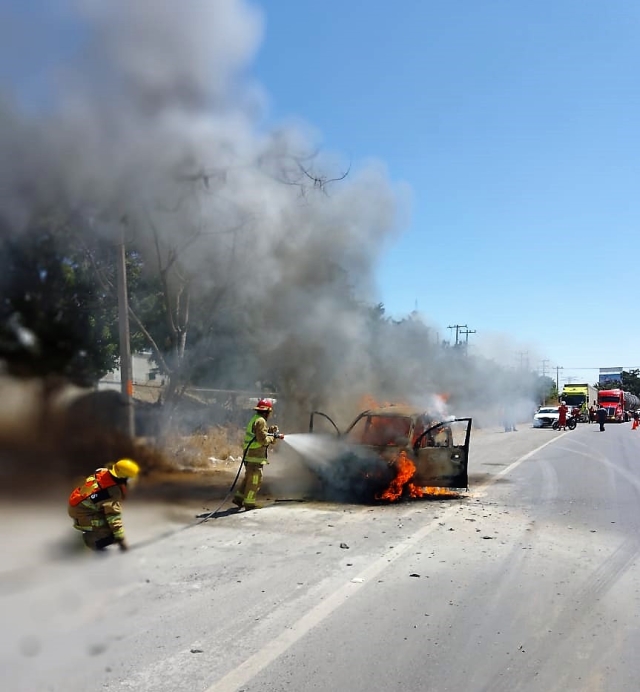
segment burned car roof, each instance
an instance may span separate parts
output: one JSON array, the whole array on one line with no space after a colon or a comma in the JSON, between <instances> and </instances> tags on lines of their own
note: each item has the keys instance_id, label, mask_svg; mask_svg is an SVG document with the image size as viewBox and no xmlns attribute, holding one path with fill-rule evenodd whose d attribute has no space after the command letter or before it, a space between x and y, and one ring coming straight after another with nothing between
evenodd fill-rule
<instances>
[{"instance_id":1,"label":"burned car roof","mask_svg":"<svg viewBox=\"0 0 640 692\"><path fill-rule=\"evenodd\" d=\"M430 415L427 411L415 409L414 407L403 405L386 405L388 406L374 408L366 410L360 413L359 416L366 415L392 416L413 417L417 416Z\"/></svg>"}]
</instances>

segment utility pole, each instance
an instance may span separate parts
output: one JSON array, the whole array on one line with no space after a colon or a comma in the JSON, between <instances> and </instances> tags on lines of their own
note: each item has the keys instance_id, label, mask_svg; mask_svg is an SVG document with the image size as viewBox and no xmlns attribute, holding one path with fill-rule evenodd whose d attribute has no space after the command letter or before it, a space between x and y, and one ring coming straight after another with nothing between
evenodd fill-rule
<instances>
[{"instance_id":1,"label":"utility pole","mask_svg":"<svg viewBox=\"0 0 640 692\"><path fill-rule=\"evenodd\" d=\"M117 285L119 320L120 361L121 392L126 405L126 433L132 438L135 434L135 427L133 403L132 364L130 344L129 311L127 285L125 239L125 220L121 224L121 231L116 253Z\"/></svg>"},{"instance_id":2,"label":"utility pole","mask_svg":"<svg viewBox=\"0 0 640 692\"><path fill-rule=\"evenodd\" d=\"M471 330L466 327L466 325L464 325L465 329L460 329L460 333L465 335L465 354L469 353L468 352L469 334L475 334L477 330Z\"/></svg>"},{"instance_id":3,"label":"utility pole","mask_svg":"<svg viewBox=\"0 0 640 692\"><path fill-rule=\"evenodd\" d=\"M520 370L529 369L529 351L516 352L519 357L519 366Z\"/></svg>"},{"instance_id":4,"label":"utility pole","mask_svg":"<svg viewBox=\"0 0 640 692\"><path fill-rule=\"evenodd\" d=\"M547 365L549 362L549 360L547 359L543 359L542 362L542 377L546 377L547 371Z\"/></svg>"},{"instance_id":5,"label":"utility pole","mask_svg":"<svg viewBox=\"0 0 640 692\"><path fill-rule=\"evenodd\" d=\"M556 366L556 386L558 395L558 399L560 397L559 382L559 371L565 369L561 366Z\"/></svg>"},{"instance_id":6,"label":"utility pole","mask_svg":"<svg viewBox=\"0 0 640 692\"><path fill-rule=\"evenodd\" d=\"M467 324L462 325L458 324L454 324L456 325L449 326L448 329L455 329L455 346L457 347L459 344L459 334L461 329L464 328L468 328Z\"/></svg>"}]
</instances>

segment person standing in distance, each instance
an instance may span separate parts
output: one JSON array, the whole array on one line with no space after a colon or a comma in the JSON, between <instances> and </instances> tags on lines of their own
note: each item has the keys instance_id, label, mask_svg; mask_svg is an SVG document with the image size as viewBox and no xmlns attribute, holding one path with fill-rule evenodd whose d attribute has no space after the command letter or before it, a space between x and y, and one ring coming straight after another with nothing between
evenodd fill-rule
<instances>
[{"instance_id":1,"label":"person standing in distance","mask_svg":"<svg viewBox=\"0 0 640 692\"><path fill-rule=\"evenodd\" d=\"M600 405L596 413L596 419L600 426L599 431L605 431L605 423L607 419L607 411L603 404Z\"/></svg>"},{"instance_id":2,"label":"person standing in distance","mask_svg":"<svg viewBox=\"0 0 640 692\"><path fill-rule=\"evenodd\" d=\"M558 423L557 428L558 430L562 429L566 431L567 425L567 418L568 408L563 400L558 410Z\"/></svg>"},{"instance_id":3,"label":"person standing in distance","mask_svg":"<svg viewBox=\"0 0 640 692\"><path fill-rule=\"evenodd\" d=\"M245 473L242 483L234 495L232 502L239 508L243 507L247 510L252 510L260 507L256 503L256 498L262 483L263 473L263 466L268 463L267 457L268 449L279 439L284 439L284 435L280 434L276 426L267 427L267 422L273 411L273 405L270 399L261 399L254 408L255 412L246 427L244 443L244 455Z\"/></svg>"}]
</instances>

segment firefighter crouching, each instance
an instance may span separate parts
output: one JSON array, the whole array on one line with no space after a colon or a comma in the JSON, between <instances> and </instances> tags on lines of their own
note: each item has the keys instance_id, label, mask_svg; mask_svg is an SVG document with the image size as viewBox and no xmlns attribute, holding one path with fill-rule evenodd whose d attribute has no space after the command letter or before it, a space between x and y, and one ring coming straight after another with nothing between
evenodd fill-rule
<instances>
[{"instance_id":1,"label":"firefighter crouching","mask_svg":"<svg viewBox=\"0 0 640 692\"><path fill-rule=\"evenodd\" d=\"M268 463L267 458L267 449L275 443L277 439L284 439L284 435L279 433L277 426L267 427L267 421L273 410L272 402L267 399L261 399L254 409L255 413L250 420L246 429L243 448L245 452L245 473L242 483L234 495L233 502L239 509L244 506L245 510L251 510L260 507L256 503L256 497L262 482L264 464Z\"/></svg>"},{"instance_id":2,"label":"firefighter crouching","mask_svg":"<svg viewBox=\"0 0 640 692\"><path fill-rule=\"evenodd\" d=\"M140 466L134 461L129 459L121 459L108 468L99 468L71 493L69 500L68 514L74 521L74 528L81 531L85 545L93 550L100 551L115 543L124 551L128 548L125 538L122 516L121 503L125 498L129 479L137 478Z\"/></svg>"}]
</instances>

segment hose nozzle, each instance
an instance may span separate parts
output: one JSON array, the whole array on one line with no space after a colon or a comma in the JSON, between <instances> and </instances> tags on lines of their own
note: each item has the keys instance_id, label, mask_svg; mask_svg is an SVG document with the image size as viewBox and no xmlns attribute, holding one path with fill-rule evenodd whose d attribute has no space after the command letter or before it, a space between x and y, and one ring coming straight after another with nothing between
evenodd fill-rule
<instances>
[{"instance_id":1,"label":"hose nozzle","mask_svg":"<svg viewBox=\"0 0 640 692\"><path fill-rule=\"evenodd\" d=\"M279 429L277 425L274 425L269 427L268 432L273 435L274 439L284 439L284 434L280 433Z\"/></svg>"}]
</instances>

